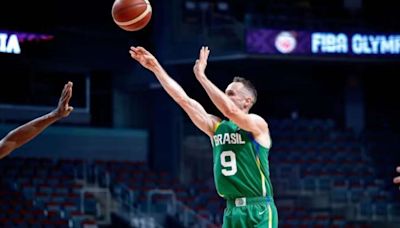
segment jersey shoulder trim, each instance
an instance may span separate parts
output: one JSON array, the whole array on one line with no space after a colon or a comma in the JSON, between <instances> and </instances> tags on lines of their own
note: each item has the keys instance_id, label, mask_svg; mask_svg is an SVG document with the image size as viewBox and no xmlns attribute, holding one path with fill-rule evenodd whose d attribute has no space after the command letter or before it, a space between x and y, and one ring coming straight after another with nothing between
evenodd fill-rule
<instances>
[{"instance_id":1,"label":"jersey shoulder trim","mask_svg":"<svg viewBox=\"0 0 400 228\"><path fill-rule=\"evenodd\" d=\"M217 122L215 125L213 130L214 132L215 133L221 124L222 123L222 119L221 121Z\"/></svg>"}]
</instances>

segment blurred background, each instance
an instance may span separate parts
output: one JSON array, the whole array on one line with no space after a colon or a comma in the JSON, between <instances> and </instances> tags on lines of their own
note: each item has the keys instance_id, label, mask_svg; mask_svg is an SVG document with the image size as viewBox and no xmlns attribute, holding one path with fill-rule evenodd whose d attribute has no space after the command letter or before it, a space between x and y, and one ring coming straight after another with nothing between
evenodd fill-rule
<instances>
[{"instance_id":1,"label":"blurred background","mask_svg":"<svg viewBox=\"0 0 400 228\"><path fill-rule=\"evenodd\" d=\"M0 131L3 137L12 129L55 108L64 83L70 80L74 83L71 105L76 108L69 117L53 125L37 138L17 150L10 156L0 161L0 227L221 227L225 202L216 194L212 174L212 151L208 137L195 128L188 117L165 92L152 74L130 58L128 51L130 46L143 46L154 54L173 78L210 113L221 116L195 78L192 69L201 45L209 45L211 52L206 74L223 91L235 75L251 79L260 94L253 111L266 119L269 124L273 145L269 157L271 178L281 227L400 227L400 191L391 181L399 164L400 104L396 95L399 81L397 74L400 61L400 24L398 14L400 3L396 1L348 0L319 1L315 0L251 0L247 1L225 0L152 0L153 16L147 27L137 32L126 32L114 24L111 14L112 0L62 1L41 0L37 1L7 1L1 3L0 24Z\"/></svg>"}]
</instances>

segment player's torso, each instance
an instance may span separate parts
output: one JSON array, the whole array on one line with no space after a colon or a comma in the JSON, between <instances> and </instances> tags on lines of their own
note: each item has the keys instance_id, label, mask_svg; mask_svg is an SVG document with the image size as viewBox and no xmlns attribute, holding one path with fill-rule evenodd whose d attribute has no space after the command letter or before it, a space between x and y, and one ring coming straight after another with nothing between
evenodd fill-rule
<instances>
[{"instance_id":1,"label":"player's torso","mask_svg":"<svg viewBox=\"0 0 400 228\"><path fill-rule=\"evenodd\" d=\"M251 133L239 129L237 125L230 121L222 121L216 130L212 140L213 145L214 167L214 175L216 187L219 194L225 198L252 197L256 197L272 195L272 187L269 178L268 155L269 150L255 142Z\"/></svg>"}]
</instances>

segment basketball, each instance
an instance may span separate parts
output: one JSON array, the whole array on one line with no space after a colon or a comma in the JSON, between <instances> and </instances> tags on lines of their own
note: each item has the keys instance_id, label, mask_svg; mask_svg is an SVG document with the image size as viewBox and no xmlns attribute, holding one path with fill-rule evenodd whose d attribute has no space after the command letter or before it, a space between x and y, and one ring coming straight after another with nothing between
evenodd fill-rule
<instances>
[{"instance_id":1,"label":"basketball","mask_svg":"<svg viewBox=\"0 0 400 228\"><path fill-rule=\"evenodd\" d=\"M137 31L143 29L149 22L151 18L152 14L152 8L150 4L149 0L115 0L112 7L112 16L115 23L121 28L127 31Z\"/></svg>"}]
</instances>

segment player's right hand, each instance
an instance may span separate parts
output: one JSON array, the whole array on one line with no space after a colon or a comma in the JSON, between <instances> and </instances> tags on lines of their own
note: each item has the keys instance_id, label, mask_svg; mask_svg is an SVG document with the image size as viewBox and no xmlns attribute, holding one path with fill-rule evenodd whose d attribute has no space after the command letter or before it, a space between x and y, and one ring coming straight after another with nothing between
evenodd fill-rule
<instances>
[{"instance_id":1,"label":"player's right hand","mask_svg":"<svg viewBox=\"0 0 400 228\"><path fill-rule=\"evenodd\" d=\"M132 46L129 51L130 54L132 58L139 62L141 65L148 69L152 71L156 69L156 68L159 64L156 58L148 51L142 47L134 47Z\"/></svg>"}]
</instances>

